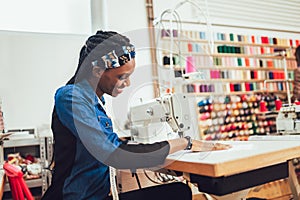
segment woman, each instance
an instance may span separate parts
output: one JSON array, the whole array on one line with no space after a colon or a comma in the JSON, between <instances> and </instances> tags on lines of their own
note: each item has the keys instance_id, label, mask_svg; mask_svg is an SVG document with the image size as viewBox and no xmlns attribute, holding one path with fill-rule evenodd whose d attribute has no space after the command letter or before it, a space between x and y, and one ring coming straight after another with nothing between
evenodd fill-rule
<instances>
[{"instance_id":1,"label":"woman","mask_svg":"<svg viewBox=\"0 0 300 200\"><path fill-rule=\"evenodd\" d=\"M162 165L167 155L177 151L191 148L191 138L182 138L150 144L131 145L119 139L117 134L113 132L112 124L105 111L103 93L115 97L122 93L123 89L130 85L130 76L133 72L135 67L135 50L128 38L115 32L98 31L95 35L88 38L85 45L81 49L78 67L74 76L68 81L67 85L58 89L55 95L55 104L52 119L52 127L55 143L54 157L55 163L51 185L43 197L42 200L57 200L62 199L67 200L92 199L112 199L110 194L109 166L120 169L133 169L151 167ZM187 200L192 198L190 189L187 185L180 183L173 183L120 194L120 199L167 199ZM224 145L221 149L228 147Z\"/></svg>"}]
</instances>

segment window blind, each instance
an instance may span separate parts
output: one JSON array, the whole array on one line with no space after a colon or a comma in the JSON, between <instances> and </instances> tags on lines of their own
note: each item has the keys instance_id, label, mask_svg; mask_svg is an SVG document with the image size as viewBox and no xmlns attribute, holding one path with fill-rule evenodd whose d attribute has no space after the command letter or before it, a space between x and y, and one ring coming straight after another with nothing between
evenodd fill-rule
<instances>
[{"instance_id":1,"label":"window blind","mask_svg":"<svg viewBox=\"0 0 300 200\"><path fill-rule=\"evenodd\" d=\"M197 4L202 10L209 15L209 20L212 25L219 25L246 28L253 28L267 30L300 33L300 1L298 0L247 0L240 0L236 1L232 0L189 0ZM184 22L186 20L196 22L201 19L202 14L196 6L194 6L190 3L186 3L182 8L178 9ZM176 0L161 1L159 0L153 0L154 8L154 16L158 17L163 10L174 8L175 5L184 1Z\"/></svg>"},{"instance_id":2,"label":"window blind","mask_svg":"<svg viewBox=\"0 0 300 200\"><path fill-rule=\"evenodd\" d=\"M274 30L290 31L300 33L300 0L284 0L286 1L278 0L241 0L237 1L227 0L198 0L199 5L207 6L210 20L212 24L219 24L231 26L239 26L253 28L269 29Z\"/></svg>"}]
</instances>

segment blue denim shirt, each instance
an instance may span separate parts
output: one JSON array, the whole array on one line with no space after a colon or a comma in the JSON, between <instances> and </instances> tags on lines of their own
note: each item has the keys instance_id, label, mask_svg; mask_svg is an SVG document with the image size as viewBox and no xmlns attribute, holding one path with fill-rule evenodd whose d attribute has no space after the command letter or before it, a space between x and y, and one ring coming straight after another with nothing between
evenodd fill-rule
<instances>
[{"instance_id":1,"label":"blue denim shirt","mask_svg":"<svg viewBox=\"0 0 300 200\"><path fill-rule=\"evenodd\" d=\"M63 191L64 200L73 200L86 199L91 200L98 199L96 200L104 199L108 194L110 190L109 173L109 169L104 163L110 154L122 143L113 131L111 119L107 115L105 111L98 102L98 98L88 82L84 80L84 81L74 84L64 86L58 89L55 95L55 106L58 117L62 124L68 128L73 133L76 138L76 152L73 166L70 175L65 181Z\"/></svg>"}]
</instances>

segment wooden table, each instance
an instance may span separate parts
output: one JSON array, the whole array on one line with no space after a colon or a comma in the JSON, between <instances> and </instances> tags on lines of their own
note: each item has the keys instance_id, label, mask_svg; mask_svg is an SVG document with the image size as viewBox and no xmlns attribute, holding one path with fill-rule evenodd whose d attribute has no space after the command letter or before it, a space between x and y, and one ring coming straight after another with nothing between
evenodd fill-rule
<instances>
[{"instance_id":1,"label":"wooden table","mask_svg":"<svg viewBox=\"0 0 300 200\"><path fill-rule=\"evenodd\" d=\"M200 191L219 196L223 196L272 181L284 178L289 177L294 186L292 186L293 195L297 195L298 199L299 197L300 188L293 172L293 166L291 162L292 159L300 157L300 140L295 141L287 140L282 140L278 141L222 141L222 143L228 143L232 145L231 149L227 150L208 152L200 152L194 153L183 151L168 156L166 169L183 172L189 175L190 181L197 183Z\"/></svg>"}]
</instances>

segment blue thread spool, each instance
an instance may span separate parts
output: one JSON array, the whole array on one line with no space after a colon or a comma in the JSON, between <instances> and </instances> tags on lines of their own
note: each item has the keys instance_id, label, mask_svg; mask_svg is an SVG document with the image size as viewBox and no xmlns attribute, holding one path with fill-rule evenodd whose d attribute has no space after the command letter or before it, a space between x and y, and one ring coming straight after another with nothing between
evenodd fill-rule
<instances>
[{"instance_id":1,"label":"blue thread spool","mask_svg":"<svg viewBox=\"0 0 300 200\"><path fill-rule=\"evenodd\" d=\"M249 83L249 87L250 91L253 91L253 83Z\"/></svg>"},{"instance_id":2,"label":"blue thread spool","mask_svg":"<svg viewBox=\"0 0 300 200\"><path fill-rule=\"evenodd\" d=\"M225 33L221 33L221 40L224 41L226 40Z\"/></svg>"},{"instance_id":3,"label":"blue thread spool","mask_svg":"<svg viewBox=\"0 0 300 200\"><path fill-rule=\"evenodd\" d=\"M205 32L199 32L200 36L200 39L206 39L206 37Z\"/></svg>"},{"instance_id":4,"label":"blue thread spool","mask_svg":"<svg viewBox=\"0 0 300 200\"><path fill-rule=\"evenodd\" d=\"M271 70L271 72L269 72L269 79L274 79L274 74Z\"/></svg>"},{"instance_id":5,"label":"blue thread spool","mask_svg":"<svg viewBox=\"0 0 300 200\"><path fill-rule=\"evenodd\" d=\"M222 40L222 36L221 33L217 33L217 40Z\"/></svg>"}]
</instances>

